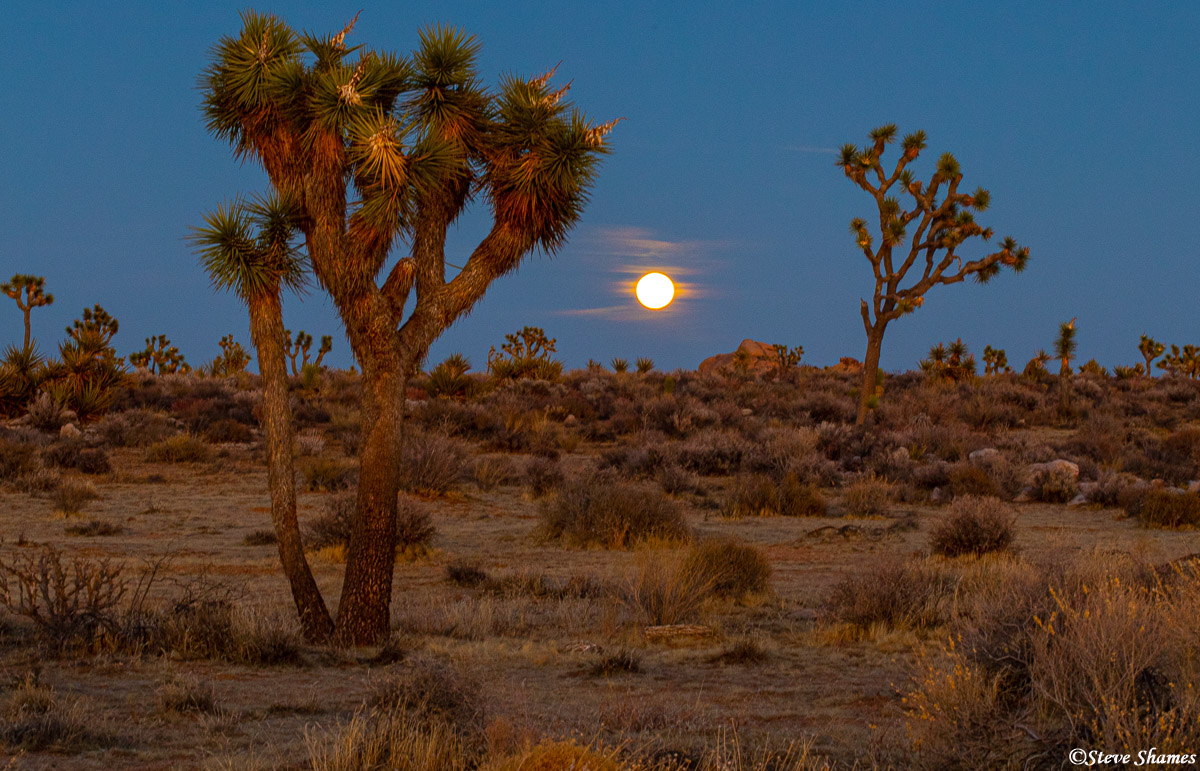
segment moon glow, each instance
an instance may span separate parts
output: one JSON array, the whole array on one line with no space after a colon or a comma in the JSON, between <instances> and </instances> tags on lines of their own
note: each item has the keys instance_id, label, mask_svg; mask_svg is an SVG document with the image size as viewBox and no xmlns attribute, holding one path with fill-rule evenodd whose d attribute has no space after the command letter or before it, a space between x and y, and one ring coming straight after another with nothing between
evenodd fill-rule
<instances>
[{"instance_id":1,"label":"moon glow","mask_svg":"<svg viewBox=\"0 0 1200 771\"><path fill-rule=\"evenodd\" d=\"M645 275L637 282L635 291L637 298L641 304L650 309L657 310L666 307L673 299L675 292L674 284L669 277L662 273L653 272Z\"/></svg>"}]
</instances>

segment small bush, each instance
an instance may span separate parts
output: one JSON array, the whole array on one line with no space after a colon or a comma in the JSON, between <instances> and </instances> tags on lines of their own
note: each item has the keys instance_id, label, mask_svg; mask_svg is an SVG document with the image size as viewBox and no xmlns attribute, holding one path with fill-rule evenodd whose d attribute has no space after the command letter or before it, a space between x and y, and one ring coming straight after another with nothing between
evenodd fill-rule
<instances>
[{"instance_id":1,"label":"small bush","mask_svg":"<svg viewBox=\"0 0 1200 771\"><path fill-rule=\"evenodd\" d=\"M949 471L949 489L953 496L958 497L963 496L998 497L1001 491L999 486L984 469L969 463L959 463L952 466Z\"/></svg>"},{"instance_id":2,"label":"small bush","mask_svg":"<svg viewBox=\"0 0 1200 771\"><path fill-rule=\"evenodd\" d=\"M119 737L108 731L94 713L90 714L79 701L63 704L51 688L38 684L34 678L28 678L16 686L0 724L0 747L17 753L49 751L72 754L121 745ZM16 767L11 761L6 767Z\"/></svg>"},{"instance_id":3,"label":"small bush","mask_svg":"<svg viewBox=\"0 0 1200 771\"><path fill-rule=\"evenodd\" d=\"M79 513L87 503L100 497L95 488L90 482L65 479L60 481L51 498L55 511L67 515L74 515Z\"/></svg>"},{"instance_id":4,"label":"small bush","mask_svg":"<svg viewBox=\"0 0 1200 771\"><path fill-rule=\"evenodd\" d=\"M949 618L948 602L953 594L953 582L930 565L918 562L888 562L875 562L858 574L844 578L834 586L824 604L825 619L847 624L862 633L867 633L877 624L896 629L926 630L944 624Z\"/></svg>"},{"instance_id":5,"label":"small bush","mask_svg":"<svg viewBox=\"0 0 1200 771\"><path fill-rule=\"evenodd\" d=\"M536 498L542 498L563 483L563 475L557 460L543 457L533 457L527 463L525 469L525 484L529 489L531 495Z\"/></svg>"},{"instance_id":6,"label":"small bush","mask_svg":"<svg viewBox=\"0 0 1200 771\"><path fill-rule=\"evenodd\" d=\"M712 577L687 568L683 563L664 560L659 556L646 555L637 571L628 581L622 595L622 602L637 614L642 622L651 626L671 625L691 622L696 619L705 602L713 595Z\"/></svg>"},{"instance_id":7,"label":"small bush","mask_svg":"<svg viewBox=\"0 0 1200 771\"><path fill-rule=\"evenodd\" d=\"M931 551L936 554L952 557L981 554L1010 550L1014 538L1013 517L996 498L960 497L952 503L945 518L933 528L930 539Z\"/></svg>"},{"instance_id":8,"label":"small bush","mask_svg":"<svg viewBox=\"0 0 1200 771\"><path fill-rule=\"evenodd\" d=\"M1052 462L1048 466L1035 471L1031 481L1031 494L1034 500L1051 503L1064 503L1073 499L1079 492L1075 474L1066 464L1057 464Z\"/></svg>"},{"instance_id":9,"label":"small bush","mask_svg":"<svg viewBox=\"0 0 1200 771\"><path fill-rule=\"evenodd\" d=\"M189 434L179 434L153 444L147 449L146 458L147 462L174 463L199 462L206 460L209 455L209 446L203 439Z\"/></svg>"},{"instance_id":10,"label":"small bush","mask_svg":"<svg viewBox=\"0 0 1200 771\"><path fill-rule=\"evenodd\" d=\"M510 459L506 457L479 458L474 464L472 470L472 475L477 486L482 492L488 492L499 486L513 484L519 477Z\"/></svg>"},{"instance_id":11,"label":"small bush","mask_svg":"<svg viewBox=\"0 0 1200 771\"><path fill-rule=\"evenodd\" d=\"M71 535L89 537L99 537L115 535L121 533L123 529L121 525L103 520L92 520L86 523L66 526L64 530L67 535Z\"/></svg>"},{"instance_id":12,"label":"small bush","mask_svg":"<svg viewBox=\"0 0 1200 771\"><path fill-rule=\"evenodd\" d=\"M367 705L381 711L390 712L404 711L414 715L427 722L438 722L453 728L461 737L472 738L481 735L486 722L486 709L479 696L479 685L461 674L447 662L427 656L414 657L405 674L380 681L372 690L367 700Z\"/></svg>"},{"instance_id":13,"label":"small bush","mask_svg":"<svg viewBox=\"0 0 1200 771\"><path fill-rule=\"evenodd\" d=\"M788 473L778 483L766 474L745 475L736 479L722 512L724 516L734 518L775 515L794 516L823 516L826 512L826 502L814 484L802 482L796 474Z\"/></svg>"},{"instance_id":14,"label":"small bush","mask_svg":"<svg viewBox=\"0 0 1200 771\"><path fill-rule=\"evenodd\" d=\"M219 711L215 701L215 693L211 683L205 685L193 678L174 678L158 688L157 699L159 709L163 712L171 714L211 714Z\"/></svg>"},{"instance_id":15,"label":"small bush","mask_svg":"<svg viewBox=\"0 0 1200 771\"><path fill-rule=\"evenodd\" d=\"M301 464L301 468L306 490L323 492L344 490L354 484L357 473L356 467L347 461L321 457L322 458L312 458Z\"/></svg>"},{"instance_id":16,"label":"small bush","mask_svg":"<svg viewBox=\"0 0 1200 771\"><path fill-rule=\"evenodd\" d=\"M39 465L34 446L26 443L11 441L0 438L0 481L11 481L25 475L30 474L37 470Z\"/></svg>"},{"instance_id":17,"label":"small bush","mask_svg":"<svg viewBox=\"0 0 1200 771\"><path fill-rule=\"evenodd\" d=\"M861 517L878 517L887 514L891 491L891 485L884 479L868 474L852 484L845 493L843 502L847 515Z\"/></svg>"},{"instance_id":18,"label":"small bush","mask_svg":"<svg viewBox=\"0 0 1200 771\"><path fill-rule=\"evenodd\" d=\"M324 513L309 525L306 539L306 547L311 550L318 550L330 547L348 547L352 533L357 494L352 491L335 494L326 500ZM401 497L398 502L396 523L397 535L397 548L401 550L424 550L437 532L431 516L425 507L406 497Z\"/></svg>"},{"instance_id":19,"label":"small bush","mask_svg":"<svg viewBox=\"0 0 1200 771\"><path fill-rule=\"evenodd\" d=\"M604 656L589 669L589 674L594 677L610 677L621 674L635 674L641 672L641 659L635 651L625 649Z\"/></svg>"},{"instance_id":20,"label":"small bush","mask_svg":"<svg viewBox=\"0 0 1200 771\"><path fill-rule=\"evenodd\" d=\"M650 539L687 540L690 536L678 504L659 489L644 487L620 480L610 473L601 472L573 480L560 487L552 499L543 504L540 515L542 536L550 540L562 540L574 546L598 545L610 548L626 548L637 542Z\"/></svg>"},{"instance_id":21,"label":"small bush","mask_svg":"<svg viewBox=\"0 0 1200 771\"><path fill-rule=\"evenodd\" d=\"M251 443L254 439L254 431L244 423L229 418L224 418L213 422L202 429L202 435L208 441L214 443Z\"/></svg>"},{"instance_id":22,"label":"small bush","mask_svg":"<svg viewBox=\"0 0 1200 771\"><path fill-rule=\"evenodd\" d=\"M441 496L461 477L465 462L466 453L461 443L441 435L412 432L404 440L401 459L400 480L401 489L411 493L426 496Z\"/></svg>"},{"instance_id":23,"label":"small bush","mask_svg":"<svg viewBox=\"0 0 1200 771\"><path fill-rule=\"evenodd\" d=\"M277 537L274 530L258 530L246 535L243 539L242 543L246 546L262 546L273 545L277 543Z\"/></svg>"},{"instance_id":24,"label":"small bush","mask_svg":"<svg viewBox=\"0 0 1200 771\"><path fill-rule=\"evenodd\" d=\"M1192 527L1200 525L1200 494L1163 490L1151 490L1129 505L1127 512L1136 519L1143 527L1160 528L1171 528Z\"/></svg>"},{"instance_id":25,"label":"small bush","mask_svg":"<svg viewBox=\"0 0 1200 771\"><path fill-rule=\"evenodd\" d=\"M96 423L95 429L103 438L106 444L112 447L143 447L162 441L178 433L177 425L167 415L145 409L135 409L117 413L109 413Z\"/></svg>"},{"instance_id":26,"label":"small bush","mask_svg":"<svg viewBox=\"0 0 1200 771\"><path fill-rule=\"evenodd\" d=\"M708 662L726 665L732 664L741 665L759 664L765 662L769 657L762 645L752 638L746 638L738 641L710 657Z\"/></svg>"},{"instance_id":27,"label":"small bush","mask_svg":"<svg viewBox=\"0 0 1200 771\"><path fill-rule=\"evenodd\" d=\"M748 595L766 593L770 587L771 568L765 556L756 548L730 538L704 541L691 547L684 561L683 570L701 576L711 587L711 591L716 595L732 599L740 599Z\"/></svg>"},{"instance_id":28,"label":"small bush","mask_svg":"<svg viewBox=\"0 0 1200 771\"><path fill-rule=\"evenodd\" d=\"M402 496L399 501L396 520L397 548L407 552L417 551L422 552L428 549L429 544L437 532L429 510L418 502Z\"/></svg>"},{"instance_id":29,"label":"small bush","mask_svg":"<svg viewBox=\"0 0 1200 771\"><path fill-rule=\"evenodd\" d=\"M488 573L479 566L472 563L455 562L446 566L445 570L447 579L455 585L467 588L474 588L482 585L490 579Z\"/></svg>"}]
</instances>

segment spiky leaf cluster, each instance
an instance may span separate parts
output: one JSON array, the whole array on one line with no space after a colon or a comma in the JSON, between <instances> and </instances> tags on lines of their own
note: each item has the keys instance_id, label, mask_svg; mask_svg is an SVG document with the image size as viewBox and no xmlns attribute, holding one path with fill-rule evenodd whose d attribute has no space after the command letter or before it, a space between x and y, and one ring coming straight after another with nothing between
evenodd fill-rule
<instances>
[{"instance_id":1,"label":"spiky leaf cluster","mask_svg":"<svg viewBox=\"0 0 1200 771\"><path fill-rule=\"evenodd\" d=\"M1157 365L1161 369L1176 377L1185 377L1193 379L1200 378L1200 347L1193 345L1184 345L1181 349L1178 345L1172 344L1169 351Z\"/></svg>"},{"instance_id":2,"label":"spiky leaf cluster","mask_svg":"<svg viewBox=\"0 0 1200 771\"><path fill-rule=\"evenodd\" d=\"M983 359L985 366L985 375L992 375L1004 372L1011 372L1011 367L1009 367L1005 349L993 349L990 345L986 345L983 355Z\"/></svg>"},{"instance_id":3,"label":"spiky leaf cluster","mask_svg":"<svg viewBox=\"0 0 1200 771\"><path fill-rule=\"evenodd\" d=\"M970 380L975 374L976 366L974 355L970 353L960 338L948 345L939 343L931 347L928 358L920 361L920 368L930 380L945 380L955 382Z\"/></svg>"},{"instance_id":4,"label":"spiky leaf cluster","mask_svg":"<svg viewBox=\"0 0 1200 771\"><path fill-rule=\"evenodd\" d=\"M146 368L150 373L167 374L179 372L187 373L191 369L178 349L163 333L155 337L150 337L145 339L146 346L142 351L131 353L128 358L132 366Z\"/></svg>"},{"instance_id":5,"label":"spiky leaf cluster","mask_svg":"<svg viewBox=\"0 0 1200 771\"><path fill-rule=\"evenodd\" d=\"M205 226L193 229L189 239L200 255L200 259L215 289L235 291L245 302L260 296L277 296L281 288L302 291L305 281L305 264L302 252L295 240L297 210L293 200L275 195L267 195L245 201L238 199L218 206L216 210L205 215Z\"/></svg>"},{"instance_id":6,"label":"spiky leaf cluster","mask_svg":"<svg viewBox=\"0 0 1200 771\"><path fill-rule=\"evenodd\" d=\"M54 302L54 296L44 292L45 278L26 274L16 274L8 281L0 285L0 291L16 302L20 310L27 311L34 307L50 305Z\"/></svg>"},{"instance_id":7,"label":"spiky leaf cluster","mask_svg":"<svg viewBox=\"0 0 1200 771\"><path fill-rule=\"evenodd\" d=\"M222 352L202 369L205 373L214 377L224 377L235 376L244 371L250 362L251 357L241 343L236 341L231 333L220 338L219 345Z\"/></svg>"}]
</instances>

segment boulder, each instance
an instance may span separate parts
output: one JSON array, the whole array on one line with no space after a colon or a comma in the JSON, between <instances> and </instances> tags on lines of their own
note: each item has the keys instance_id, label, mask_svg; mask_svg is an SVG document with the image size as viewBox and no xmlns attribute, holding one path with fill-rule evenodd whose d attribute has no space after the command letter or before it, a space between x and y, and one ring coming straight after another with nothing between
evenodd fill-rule
<instances>
[{"instance_id":1,"label":"boulder","mask_svg":"<svg viewBox=\"0 0 1200 771\"><path fill-rule=\"evenodd\" d=\"M841 357L838 364L825 368L828 371L846 373L861 373L863 369L863 364L852 357Z\"/></svg>"},{"instance_id":2,"label":"boulder","mask_svg":"<svg viewBox=\"0 0 1200 771\"><path fill-rule=\"evenodd\" d=\"M718 354L707 358L699 364L698 371L702 374L732 374L737 371L735 365L739 353L744 354L748 373L756 375L767 374L774 370L776 366L774 349L769 344L745 338L734 352L725 354Z\"/></svg>"},{"instance_id":3,"label":"boulder","mask_svg":"<svg viewBox=\"0 0 1200 771\"><path fill-rule=\"evenodd\" d=\"M976 465L988 465L999 461L1002 455L998 449L989 447L990 448L982 448L969 453L968 458L970 462Z\"/></svg>"}]
</instances>

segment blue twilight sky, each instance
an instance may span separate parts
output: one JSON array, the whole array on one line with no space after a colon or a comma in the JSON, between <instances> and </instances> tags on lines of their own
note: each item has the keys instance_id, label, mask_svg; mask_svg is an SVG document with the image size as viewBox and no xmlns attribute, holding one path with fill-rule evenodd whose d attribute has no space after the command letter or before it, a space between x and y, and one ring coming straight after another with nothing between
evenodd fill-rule
<instances>
[{"instance_id":1,"label":"blue twilight sky","mask_svg":"<svg viewBox=\"0 0 1200 771\"><path fill-rule=\"evenodd\" d=\"M472 315L447 331L431 352L430 364L457 350L482 368L489 347L526 323L546 328L570 368L597 358L652 356L661 368L694 367L708 354L732 350L742 338L804 345L806 362L821 365L864 353L858 299L872 287L870 269L846 229L851 217L872 214L872 202L834 167L834 149L887 121L929 133L929 147L916 169L926 178L938 153L952 150L963 165L964 188L989 187L994 205L979 220L1031 247L1033 259L1024 275L1003 274L990 284L934 288L919 312L889 327L882 364L889 369L912 369L931 344L960 336L978 356L985 344L1006 348L1014 367L1051 344L1059 323L1078 316L1079 355L1109 365L1139 361L1135 343L1143 331L1169 343L1198 342L1195 308L1197 244L1189 225L1200 213L1200 3L615 3L326 0L312 3L263 1L253 7L277 13L295 28L331 33L364 9L350 42L409 53L422 26L439 21L463 27L483 42L480 70L493 85L501 73L538 74L562 60L557 82L573 81L573 101L599 121L622 115L585 216L557 257L531 256L518 273L499 280ZM214 294L183 238L205 211L231 196L263 190L265 178L205 132L196 82L216 39L239 31L238 2L29 2L4 3L0 72L0 281L17 272L44 274L57 302L34 313L34 334L47 351L84 307L98 302L121 320L117 351L126 355L151 334L166 333L195 365L215 355L225 332L249 344L247 316L234 297ZM284 305L287 326L335 338L332 364L349 366L349 351L329 301L316 291ZM637 309L631 283L642 267L663 270L685 284L681 297L662 313ZM486 228L486 212L474 211L452 233L450 262L463 259ZM20 312L0 296L0 345L21 340Z\"/></svg>"}]
</instances>

